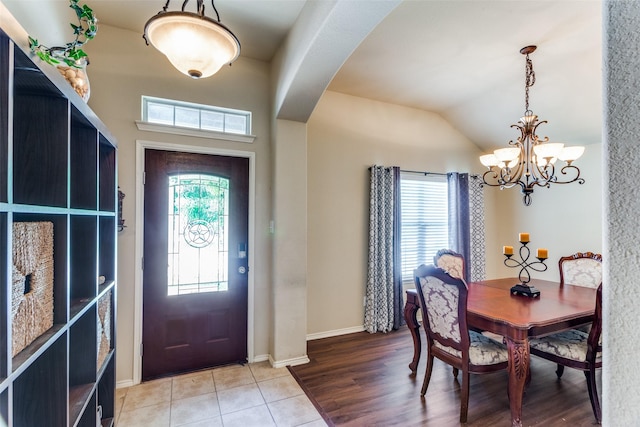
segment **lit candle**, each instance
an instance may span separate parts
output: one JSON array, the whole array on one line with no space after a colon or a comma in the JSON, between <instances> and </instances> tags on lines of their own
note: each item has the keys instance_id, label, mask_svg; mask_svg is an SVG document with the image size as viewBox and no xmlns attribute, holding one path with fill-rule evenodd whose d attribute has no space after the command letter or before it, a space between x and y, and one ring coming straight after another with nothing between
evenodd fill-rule
<instances>
[{"instance_id":1,"label":"lit candle","mask_svg":"<svg viewBox=\"0 0 640 427\"><path fill-rule=\"evenodd\" d=\"M513 255L513 247L511 246L503 246L503 254L506 255Z\"/></svg>"},{"instance_id":2,"label":"lit candle","mask_svg":"<svg viewBox=\"0 0 640 427\"><path fill-rule=\"evenodd\" d=\"M543 259L547 259L548 257L548 250L545 248L538 248L537 251L537 258Z\"/></svg>"},{"instance_id":3,"label":"lit candle","mask_svg":"<svg viewBox=\"0 0 640 427\"><path fill-rule=\"evenodd\" d=\"M531 240L530 239L529 233L519 233L519 242L523 243L527 243Z\"/></svg>"}]
</instances>

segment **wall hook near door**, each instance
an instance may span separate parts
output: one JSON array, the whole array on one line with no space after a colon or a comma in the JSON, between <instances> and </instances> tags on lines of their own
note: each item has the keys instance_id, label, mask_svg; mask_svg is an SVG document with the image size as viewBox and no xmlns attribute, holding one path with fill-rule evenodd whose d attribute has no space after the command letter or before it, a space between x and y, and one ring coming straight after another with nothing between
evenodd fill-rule
<instances>
[{"instance_id":1,"label":"wall hook near door","mask_svg":"<svg viewBox=\"0 0 640 427\"><path fill-rule=\"evenodd\" d=\"M119 187L118 188L118 223L117 227L118 231L119 232L123 231L126 227L124 224L125 221L122 216L123 202L124 197L125 199L125 194L121 191Z\"/></svg>"}]
</instances>

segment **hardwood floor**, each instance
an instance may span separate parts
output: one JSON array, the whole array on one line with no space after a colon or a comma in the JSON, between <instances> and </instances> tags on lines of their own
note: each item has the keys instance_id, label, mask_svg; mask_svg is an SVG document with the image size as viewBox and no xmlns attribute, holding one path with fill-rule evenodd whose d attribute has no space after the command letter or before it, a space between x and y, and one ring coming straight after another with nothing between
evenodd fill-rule
<instances>
[{"instance_id":1,"label":"hardwood floor","mask_svg":"<svg viewBox=\"0 0 640 427\"><path fill-rule=\"evenodd\" d=\"M431 381L424 400L420 394L426 364L424 352L416 375L412 375L408 367L413 355L412 339L407 328L403 327L398 331L386 334L371 334L364 332L317 340L307 342L310 363L289 368L329 425L354 426L427 426L442 427L459 425L460 385L452 376L450 367L436 359ZM588 426L597 425L591 409L584 373L567 367L561 380L556 379L555 364L532 356L531 370L532 379L525 393L523 408L523 426ZM511 426L507 391L507 372L498 373L471 376L468 419L467 426ZM598 372L598 389L601 395L601 376Z\"/></svg>"}]
</instances>

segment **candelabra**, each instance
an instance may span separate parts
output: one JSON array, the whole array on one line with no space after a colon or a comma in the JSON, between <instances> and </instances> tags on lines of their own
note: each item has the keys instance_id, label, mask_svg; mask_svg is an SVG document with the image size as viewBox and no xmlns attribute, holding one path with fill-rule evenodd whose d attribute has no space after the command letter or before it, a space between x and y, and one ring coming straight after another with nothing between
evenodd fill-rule
<instances>
[{"instance_id":1,"label":"candelabra","mask_svg":"<svg viewBox=\"0 0 640 427\"><path fill-rule=\"evenodd\" d=\"M520 295L534 298L540 296L540 291L529 283L531 279L529 269L539 272L543 272L547 270L547 266L544 262L548 257L548 253L547 249L541 248L537 249L536 257L538 261L529 262L531 252L528 246L529 240L529 233L519 233L519 240L520 244L519 253L520 260L513 258L513 246L503 246L503 253L505 256L504 265L511 268L521 268L518 277L521 282L513 286L510 290L513 295Z\"/></svg>"}]
</instances>

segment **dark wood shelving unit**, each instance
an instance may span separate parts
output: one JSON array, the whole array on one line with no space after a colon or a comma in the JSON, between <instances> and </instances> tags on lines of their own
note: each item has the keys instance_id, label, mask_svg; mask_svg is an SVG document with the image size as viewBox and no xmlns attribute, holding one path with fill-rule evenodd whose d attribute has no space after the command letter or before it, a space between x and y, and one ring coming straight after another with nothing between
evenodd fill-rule
<instances>
[{"instance_id":1,"label":"dark wood shelving unit","mask_svg":"<svg viewBox=\"0 0 640 427\"><path fill-rule=\"evenodd\" d=\"M0 425L12 427L51 426L67 427L112 426L115 416L115 376L117 189L117 148L115 140L102 123L52 65L44 63L29 51L27 33L0 3L0 272L2 276L0 296ZM45 322L40 336L14 349L14 338L24 336L14 332L16 326L24 325L15 316L15 301L24 301L35 296L32 283L37 274L39 287L44 282L53 293L52 307L53 324ZM48 275L17 271L15 249L37 247L29 240L16 245L14 229L28 226L20 223L43 223L54 229L45 246L53 248L46 259ZM52 282L40 277L52 277Z\"/></svg>"}]
</instances>

